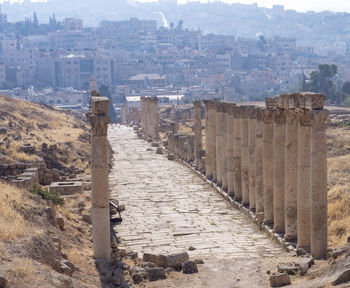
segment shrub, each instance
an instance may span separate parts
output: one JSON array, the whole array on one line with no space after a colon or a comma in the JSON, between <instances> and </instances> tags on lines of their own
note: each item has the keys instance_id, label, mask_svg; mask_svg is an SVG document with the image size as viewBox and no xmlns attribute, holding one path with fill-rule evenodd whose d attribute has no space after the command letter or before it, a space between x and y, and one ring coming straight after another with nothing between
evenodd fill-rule
<instances>
[{"instance_id":1,"label":"shrub","mask_svg":"<svg viewBox=\"0 0 350 288\"><path fill-rule=\"evenodd\" d=\"M45 188L38 184L34 184L33 186L29 188L29 191L34 194L39 195L42 199L46 200L50 200L55 205L63 206L64 204L64 199L60 197L60 192L55 190L51 191L50 191L46 188Z\"/></svg>"}]
</instances>

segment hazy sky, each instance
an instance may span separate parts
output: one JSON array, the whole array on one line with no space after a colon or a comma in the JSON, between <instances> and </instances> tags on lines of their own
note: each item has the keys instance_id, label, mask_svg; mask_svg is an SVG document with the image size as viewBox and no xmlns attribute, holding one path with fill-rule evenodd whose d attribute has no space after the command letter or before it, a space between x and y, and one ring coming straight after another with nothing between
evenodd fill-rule
<instances>
[{"instance_id":1,"label":"hazy sky","mask_svg":"<svg viewBox=\"0 0 350 288\"><path fill-rule=\"evenodd\" d=\"M343 12L342 11L350 12L350 0L288 0L217 0L228 3L240 3L247 4L258 3L258 6L263 7L271 7L276 4L285 6L285 9L293 9L299 11L306 11L310 10L321 11L326 10ZM190 1L199 1L205 3L209 1L212 2L216 0L179 0L177 2L181 4ZM132 1L149 2L153 2L158 0L130 0ZM44 2L47 0L31 0L34 2ZM17 2L21 0L9 0L12 2ZM1 4L4 0L0 0ZM99 2L96 0L97 4Z\"/></svg>"},{"instance_id":2,"label":"hazy sky","mask_svg":"<svg viewBox=\"0 0 350 288\"><path fill-rule=\"evenodd\" d=\"M271 7L276 4L283 5L285 6L285 9L293 9L299 11L315 10L316 11L328 10L335 11L345 11L350 12L350 0L331 0L333 1L325 0L258 0L260 1L254 0L221 0L222 2L231 3L238 3L236 2L247 4L258 3L258 6L265 7ZM189 0L178 0L178 3L185 3ZM153 0L136 0L142 2L155 1ZM209 2L206 0L201 0L201 2ZM213 0L210 1L213 2Z\"/></svg>"}]
</instances>

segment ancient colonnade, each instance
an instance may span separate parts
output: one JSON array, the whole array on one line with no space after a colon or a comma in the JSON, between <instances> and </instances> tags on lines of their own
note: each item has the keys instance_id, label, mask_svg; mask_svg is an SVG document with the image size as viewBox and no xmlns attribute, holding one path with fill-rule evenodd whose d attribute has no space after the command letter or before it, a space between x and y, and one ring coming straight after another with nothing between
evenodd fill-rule
<instances>
[{"instance_id":1,"label":"ancient colonnade","mask_svg":"<svg viewBox=\"0 0 350 288\"><path fill-rule=\"evenodd\" d=\"M266 99L266 107L238 106L234 103L227 103L210 100L205 100L205 122L206 132L204 152L197 140L202 133L198 125L200 121L197 114L200 108L199 104L195 102L195 136L171 130L168 134L170 152L188 162L194 161L198 170L201 162L205 162L205 167L201 167L201 171L219 187L227 192L234 199L255 213L257 221L272 227L274 232L282 235L287 242L294 242L300 247L310 251L315 258L326 258L327 254L327 170L326 137L325 130L329 112L323 109L326 98L322 95L310 93L292 93Z\"/></svg>"},{"instance_id":2,"label":"ancient colonnade","mask_svg":"<svg viewBox=\"0 0 350 288\"><path fill-rule=\"evenodd\" d=\"M159 137L159 121L158 104L158 100L155 96L154 98L150 97L141 97L141 104L140 102L141 107L140 111L141 115L141 128L143 133L147 136L154 139L158 139Z\"/></svg>"}]
</instances>

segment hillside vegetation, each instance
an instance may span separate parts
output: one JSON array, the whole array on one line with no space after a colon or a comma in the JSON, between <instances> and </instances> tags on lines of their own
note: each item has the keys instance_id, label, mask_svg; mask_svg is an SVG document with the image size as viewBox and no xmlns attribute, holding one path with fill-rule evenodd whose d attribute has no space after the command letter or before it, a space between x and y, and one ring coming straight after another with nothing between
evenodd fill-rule
<instances>
[{"instance_id":1,"label":"hillside vegetation","mask_svg":"<svg viewBox=\"0 0 350 288\"><path fill-rule=\"evenodd\" d=\"M82 120L82 115L74 112L59 109L46 105L41 105L15 99L5 96L0 95L0 163L31 162L39 159L43 143L46 143L48 147L53 146L56 153L58 165L64 167L69 167L73 166L80 169L85 170L89 169L88 163L90 155L88 127L86 123ZM21 148L25 143L35 147L36 152L33 154L27 154L22 152Z\"/></svg>"}]
</instances>

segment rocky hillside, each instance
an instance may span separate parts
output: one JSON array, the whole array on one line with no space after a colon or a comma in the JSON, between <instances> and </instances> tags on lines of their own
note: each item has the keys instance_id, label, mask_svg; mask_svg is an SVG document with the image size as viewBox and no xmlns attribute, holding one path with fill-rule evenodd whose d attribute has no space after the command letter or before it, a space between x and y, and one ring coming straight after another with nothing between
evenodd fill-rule
<instances>
[{"instance_id":1,"label":"rocky hillside","mask_svg":"<svg viewBox=\"0 0 350 288\"><path fill-rule=\"evenodd\" d=\"M49 169L55 168L61 170L61 175L66 174L80 173L89 169L90 148L89 143L88 125L84 121L84 115L70 111L57 109L47 105L41 105L15 99L0 95L0 164L6 164L24 162L33 162L43 159Z\"/></svg>"}]
</instances>

